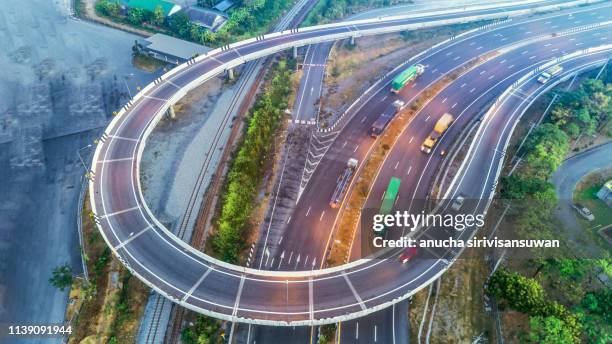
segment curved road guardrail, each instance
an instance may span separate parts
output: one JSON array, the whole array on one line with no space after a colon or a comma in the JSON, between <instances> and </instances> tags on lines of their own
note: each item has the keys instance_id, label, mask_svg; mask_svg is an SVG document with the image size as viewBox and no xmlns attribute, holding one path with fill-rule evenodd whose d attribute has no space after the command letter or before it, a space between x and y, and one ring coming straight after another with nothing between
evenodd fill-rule
<instances>
[{"instance_id":1,"label":"curved road guardrail","mask_svg":"<svg viewBox=\"0 0 612 344\"><path fill-rule=\"evenodd\" d=\"M142 194L139 176L140 160L148 137L169 106L181 98L190 90L216 75L247 61L295 46L342 38L410 29L487 18L495 15L492 10L484 9L485 13L461 17L456 14L440 14L426 25L408 17L389 17L372 21L359 21L291 31L268 35L218 49L204 56L198 57L174 69L143 89L119 113L108 126L95 150L90 175L90 198L96 222L105 240L119 260L134 274L162 295L190 309L219 318L235 321L277 325L298 325L330 323L361 316L386 307L411 295L435 279L446 270L449 261L456 257L452 254L441 259L423 260L409 269L394 260L362 260L337 268L309 271L264 271L236 266L222 262L197 251L170 233L155 217L148 208ZM542 6L539 10L584 3L588 0ZM509 15L535 11L531 8L508 11ZM580 55L588 57L598 53L586 51ZM580 59L573 57L564 62L572 63ZM377 277L377 283L371 283L372 276Z\"/></svg>"}]
</instances>

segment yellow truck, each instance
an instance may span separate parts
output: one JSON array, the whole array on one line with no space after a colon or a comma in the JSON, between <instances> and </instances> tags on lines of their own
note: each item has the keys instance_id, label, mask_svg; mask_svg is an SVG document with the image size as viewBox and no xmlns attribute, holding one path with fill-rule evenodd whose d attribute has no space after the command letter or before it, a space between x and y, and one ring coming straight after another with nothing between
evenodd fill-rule
<instances>
[{"instance_id":1,"label":"yellow truck","mask_svg":"<svg viewBox=\"0 0 612 344\"><path fill-rule=\"evenodd\" d=\"M448 128L452 123L454 121L454 117L449 113L445 113L436 123L433 130L425 140L421 147L421 151L429 154L438 140L442 135Z\"/></svg>"}]
</instances>

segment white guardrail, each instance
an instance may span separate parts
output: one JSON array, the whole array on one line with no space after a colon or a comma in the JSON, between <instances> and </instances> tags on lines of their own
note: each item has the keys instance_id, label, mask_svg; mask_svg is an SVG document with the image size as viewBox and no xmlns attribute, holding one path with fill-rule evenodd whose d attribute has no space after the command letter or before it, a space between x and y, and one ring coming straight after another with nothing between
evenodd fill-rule
<instances>
[{"instance_id":1,"label":"white guardrail","mask_svg":"<svg viewBox=\"0 0 612 344\"><path fill-rule=\"evenodd\" d=\"M200 76L171 97L157 113L141 137L136 161L140 161L148 137L167 109L191 90L208 80L230 68L237 66L251 59L255 59L297 46L336 40L357 36L358 32L352 31L344 33L329 35L324 38L306 39L283 44L260 52L242 56L212 70ZM357 261L338 267L302 272L284 272L260 270L233 265L203 254L173 235L153 214L144 200L139 177L138 184L139 196L144 209L153 222L180 246L194 254L203 258L213 264L242 273L271 276L310 277L343 270L363 264L363 261ZM184 73L189 66L193 65L193 61L189 61L174 68L152 83L148 85L135 95L133 99L119 111L105 130L101 140L105 139L118 123L129 107L138 106L137 102L147 94L152 88L163 80L171 79ZM427 27L452 24L477 20L488 19L492 15L486 15L448 20L434 21L430 23L411 24L398 26L382 31L374 30L362 31L360 35L382 33ZM602 0L581 0L523 10L498 13L494 17L540 12L591 3L602 2ZM261 39L257 37L214 50L207 54L196 57L195 62L200 61L217 52ZM91 172L90 186L93 190L93 181L95 177L95 169L102 145L98 145L94 153ZM390 18L397 19L406 16L397 16L358 21L367 22L386 21ZM297 30L292 30L263 36L267 39L271 37L280 36ZM91 198L93 214L99 214L95 204ZM327 27L333 24L317 26L318 28ZM351 22L346 22L342 25L352 25ZM138 174L140 167L137 163L136 168Z\"/></svg>"},{"instance_id":2,"label":"white guardrail","mask_svg":"<svg viewBox=\"0 0 612 344\"><path fill-rule=\"evenodd\" d=\"M333 40L368 34L373 34L417 28L426 27L422 24L411 24L377 30L369 30L358 33L353 32L326 36L325 38L301 40L271 48L233 60L225 65L216 68L193 81L168 100L156 115L140 138L137 161L140 160L147 138L170 105L180 99L189 91L212 77L249 60L257 58L296 46ZM160 223L152 213L144 201L140 185L139 190L141 201L148 215L160 229L166 231L170 238L174 239L177 244L203 258L210 263L235 271L240 274L263 275L273 277L277 276L294 277L314 277L345 270L363 264L365 260L361 260L338 267L304 272L291 272L265 271L242 267L229 264L203 254L177 238ZM101 139L102 143L106 140L128 108L132 106L139 106L138 101L160 82L183 73L189 65L194 64L188 62L175 68L144 88L123 108L119 112L106 129ZM129 270L162 295L186 307L202 313L231 320L234 318L199 308L175 298L162 290L145 279L132 268L117 253L114 247L110 247L115 254ZM94 185L96 165L104 145L99 144L94 153L90 175L89 187L93 190ZM575 57L583 55L589 52L595 52L597 48L593 48L562 57L563 61L573 56ZM370 309L369 312L387 307L399 299L395 299ZM431 25L443 25L451 23L462 22L455 20L444 20ZM303 324L325 323L332 322L325 319L315 321L311 319ZM98 214L94 200L91 197L91 203L93 214ZM591 3L600 1L574 1L572 5ZM252 320L253 323L270 324L270 321ZM478 16L471 16L469 20L476 20L485 19ZM206 56L201 56L195 59L196 63L206 58ZM96 215L95 221L100 228L100 222ZM561 8L560 4L548 7ZM265 35L266 39L276 34ZM247 44L247 42L241 42L234 45ZM507 89L502 95L507 95L509 91ZM231 49L232 45L221 49ZM436 262L430 269L440 263ZM276 33L277 37L284 33ZM261 38L253 38L251 42ZM139 165L137 164L137 171L139 174ZM447 268L446 266L440 273L444 272ZM530 76L537 72L531 71ZM534 13L532 8L528 13ZM416 288L411 293L417 292ZM139 185L141 180L137 178ZM424 283L421 288L428 284ZM287 323L278 322L282 325ZM105 236L103 230L101 235ZM110 241L105 237L107 243Z\"/></svg>"}]
</instances>

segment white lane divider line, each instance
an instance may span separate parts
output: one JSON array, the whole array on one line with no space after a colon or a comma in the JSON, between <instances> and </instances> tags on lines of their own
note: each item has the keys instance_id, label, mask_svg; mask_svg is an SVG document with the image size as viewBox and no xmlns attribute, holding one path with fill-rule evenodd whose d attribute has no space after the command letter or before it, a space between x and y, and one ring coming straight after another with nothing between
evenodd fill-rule
<instances>
[{"instance_id":1,"label":"white lane divider line","mask_svg":"<svg viewBox=\"0 0 612 344\"><path fill-rule=\"evenodd\" d=\"M115 250L118 250L125 246L138 237L149 229L152 228L152 225L148 225L147 227L141 230L135 234L133 232L131 233L130 234L129 238L124 241L115 247Z\"/></svg>"},{"instance_id":2,"label":"white lane divider line","mask_svg":"<svg viewBox=\"0 0 612 344\"><path fill-rule=\"evenodd\" d=\"M406 174L407 175L409 175L411 171L412 167L413 166L410 166L407 171Z\"/></svg>"},{"instance_id":3,"label":"white lane divider line","mask_svg":"<svg viewBox=\"0 0 612 344\"><path fill-rule=\"evenodd\" d=\"M357 292L352 283L344 271L343 270L342 274L349 287L354 295L354 296L360 305L361 309L365 311L367 308L364 303L363 301Z\"/></svg>"},{"instance_id":4,"label":"white lane divider line","mask_svg":"<svg viewBox=\"0 0 612 344\"><path fill-rule=\"evenodd\" d=\"M144 95L142 96L145 98L161 101L164 102L168 102L168 100L166 99L164 99L152 96Z\"/></svg>"},{"instance_id":5,"label":"white lane divider line","mask_svg":"<svg viewBox=\"0 0 612 344\"><path fill-rule=\"evenodd\" d=\"M108 218L113 216L116 215L139 209L141 208L139 206L135 206L135 207L130 208L115 212L107 214L101 216L101 218Z\"/></svg>"},{"instance_id":6,"label":"white lane divider line","mask_svg":"<svg viewBox=\"0 0 612 344\"><path fill-rule=\"evenodd\" d=\"M133 157L130 157L126 158L119 158L115 159L99 160L98 163L110 163L114 162L129 161L133 160Z\"/></svg>"},{"instance_id":7,"label":"white lane divider line","mask_svg":"<svg viewBox=\"0 0 612 344\"><path fill-rule=\"evenodd\" d=\"M245 275L242 275L237 294L234 306L233 305L232 317L235 318L237 314L239 304L245 280Z\"/></svg>"},{"instance_id":8,"label":"white lane divider line","mask_svg":"<svg viewBox=\"0 0 612 344\"><path fill-rule=\"evenodd\" d=\"M311 321L314 320L314 307L313 288L313 281L312 277L310 278L309 279L309 316Z\"/></svg>"},{"instance_id":9,"label":"white lane divider line","mask_svg":"<svg viewBox=\"0 0 612 344\"><path fill-rule=\"evenodd\" d=\"M169 80L164 80L168 83L180 90L182 90L182 88L171 81Z\"/></svg>"},{"instance_id":10,"label":"white lane divider line","mask_svg":"<svg viewBox=\"0 0 612 344\"><path fill-rule=\"evenodd\" d=\"M208 275L214 270L214 266L210 266L206 271L190 289L183 297L180 301L185 302L201 284Z\"/></svg>"},{"instance_id":11,"label":"white lane divider line","mask_svg":"<svg viewBox=\"0 0 612 344\"><path fill-rule=\"evenodd\" d=\"M123 140L135 142L139 142L139 140L137 139L129 138L120 136L112 135L107 135L112 139Z\"/></svg>"}]
</instances>

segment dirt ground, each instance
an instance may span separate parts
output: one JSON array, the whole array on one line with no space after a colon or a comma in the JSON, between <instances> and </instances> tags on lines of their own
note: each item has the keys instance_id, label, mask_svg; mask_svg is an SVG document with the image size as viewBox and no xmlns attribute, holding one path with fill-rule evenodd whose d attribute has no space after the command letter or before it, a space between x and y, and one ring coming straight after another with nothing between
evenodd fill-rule
<instances>
[{"instance_id":1,"label":"dirt ground","mask_svg":"<svg viewBox=\"0 0 612 344\"><path fill-rule=\"evenodd\" d=\"M106 244L97 229L90 216L89 199L84 201L83 222L84 251L90 277L90 283L95 285L95 290L89 298L83 288L84 282L77 283L77 287L70 295L81 297L77 303L81 305L73 322L73 334L69 339L69 343L94 343L107 342L111 336L116 337L118 343L133 343L135 338L149 293L149 288L128 272L112 255L108 254L109 260L96 274L96 265L105 254Z\"/></svg>"},{"instance_id":2,"label":"dirt ground","mask_svg":"<svg viewBox=\"0 0 612 344\"><path fill-rule=\"evenodd\" d=\"M444 275L440 281L440 290L436 301L435 294L430 295L429 303L427 299L430 289L426 288L415 295L410 306L410 320L411 342L418 342L419 328L422 328L421 335L421 343L429 335L429 343L470 343L477 337L490 338L492 322L491 314L484 310L484 297L483 284L489 272L489 266L482 259L460 259ZM428 305L426 314L422 326L424 307ZM435 312L432 317L432 310L435 302Z\"/></svg>"}]
</instances>

